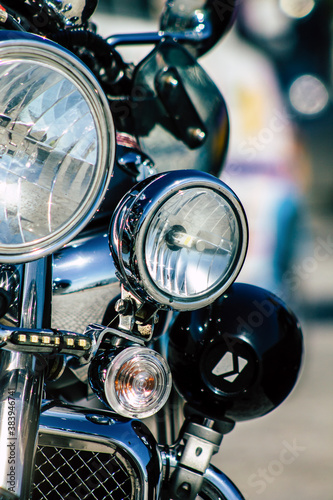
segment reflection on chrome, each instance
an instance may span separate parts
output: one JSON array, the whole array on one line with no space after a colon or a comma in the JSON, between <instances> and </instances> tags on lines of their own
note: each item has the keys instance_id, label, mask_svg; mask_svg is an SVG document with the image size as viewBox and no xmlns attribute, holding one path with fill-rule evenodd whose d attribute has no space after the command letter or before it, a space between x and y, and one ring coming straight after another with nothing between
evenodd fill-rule
<instances>
[{"instance_id":1,"label":"reflection on chrome","mask_svg":"<svg viewBox=\"0 0 333 500\"><path fill-rule=\"evenodd\" d=\"M147 233L146 244L147 267L151 277L158 287L176 297L196 296L214 286L221 279L221 275L227 274L235 259L240 237L235 215L229 203L218 194L211 189L197 187L181 190L165 202L153 218Z\"/></svg>"},{"instance_id":2,"label":"reflection on chrome","mask_svg":"<svg viewBox=\"0 0 333 500\"><path fill-rule=\"evenodd\" d=\"M52 328L66 329L82 333L88 324L93 323L101 324L110 301L120 294L120 286L115 274L115 268L110 253L107 234L97 233L78 238L55 254L53 270L53 291Z\"/></svg>"}]
</instances>

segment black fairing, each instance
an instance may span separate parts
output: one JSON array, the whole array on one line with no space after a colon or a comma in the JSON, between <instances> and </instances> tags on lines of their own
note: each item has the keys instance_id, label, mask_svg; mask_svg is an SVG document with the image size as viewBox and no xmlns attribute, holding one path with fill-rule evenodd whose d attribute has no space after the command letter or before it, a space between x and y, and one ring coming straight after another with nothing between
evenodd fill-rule
<instances>
[{"instance_id":1,"label":"black fairing","mask_svg":"<svg viewBox=\"0 0 333 500\"><path fill-rule=\"evenodd\" d=\"M217 420L229 418L235 421L247 420L261 416L275 409L290 393L296 381L300 368L303 348L302 333L296 317L279 298L266 290L250 285L234 283L224 295L210 306L194 312L179 314L171 330L168 354L169 362L176 387L191 407L205 416Z\"/></svg>"}]
</instances>

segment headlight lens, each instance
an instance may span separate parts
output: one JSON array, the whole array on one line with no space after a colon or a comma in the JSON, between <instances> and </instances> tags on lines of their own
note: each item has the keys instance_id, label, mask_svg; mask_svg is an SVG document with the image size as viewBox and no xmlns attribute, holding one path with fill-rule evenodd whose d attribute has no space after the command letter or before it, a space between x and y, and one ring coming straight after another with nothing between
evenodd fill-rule
<instances>
[{"instance_id":1,"label":"headlight lens","mask_svg":"<svg viewBox=\"0 0 333 500\"><path fill-rule=\"evenodd\" d=\"M93 215L102 199L111 176L115 146L113 123L106 99L96 80L80 61L59 46L31 35L11 33L8 40L0 40L0 262L22 262L39 258L56 250L78 233Z\"/></svg>"},{"instance_id":2,"label":"headlight lens","mask_svg":"<svg viewBox=\"0 0 333 500\"><path fill-rule=\"evenodd\" d=\"M152 219L145 240L145 250L147 270L151 279L162 292L176 298L191 300L200 297L201 294L206 293L220 283L221 277L227 275L237 255L239 240L239 228L236 217L229 202L211 189L197 187L181 190L165 202Z\"/></svg>"},{"instance_id":3,"label":"headlight lens","mask_svg":"<svg viewBox=\"0 0 333 500\"><path fill-rule=\"evenodd\" d=\"M122 276L123 284L141 299L153 301L163 307L170 307L180 310L190 310L205 306L212 302L228 288L238 275L246 255L248 236L246 217L238 198L223 182L206 173L194 171L179 171L157 176L136 186L121 202L111 225L111 247L115 262Z\"/></svg>"}]
</instances>

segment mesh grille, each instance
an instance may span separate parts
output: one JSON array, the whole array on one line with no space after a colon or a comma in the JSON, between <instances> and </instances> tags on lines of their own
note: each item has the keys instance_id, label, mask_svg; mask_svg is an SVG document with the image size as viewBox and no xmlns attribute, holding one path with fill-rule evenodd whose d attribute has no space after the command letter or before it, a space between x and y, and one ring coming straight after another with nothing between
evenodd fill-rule
<instances>
[{"instance_id":1,"label":"mesh grille","mask_svg":"<svg viewBox=\"0 0 333 500\"><path fill-rule=\"evenodd\" d=\"M44 499L53 500L61 499L74 500L102 500L106 499L119 500L131 500L134 496L134 470L124 460L118 452L105 453L82 450L60 448L45 446L38 446L32 500L40 500Z\"/></svg>"}]
</instances>

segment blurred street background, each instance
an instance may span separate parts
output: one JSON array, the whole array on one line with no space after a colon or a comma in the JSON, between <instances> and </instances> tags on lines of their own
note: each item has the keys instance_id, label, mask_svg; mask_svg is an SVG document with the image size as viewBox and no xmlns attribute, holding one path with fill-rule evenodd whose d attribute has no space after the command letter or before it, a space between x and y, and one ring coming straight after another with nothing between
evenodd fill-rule
<instances>
[{"instance_id":1,"label":"blurred street background","mask_svg":"<svg viewBox=\"0 0 333 500\"><path fill-rule=\"evenodd\" d=\"M333 113L332 92L333 2L324 0L244 0L239 2L240 10L237 26L199 61L220 89L227 103L231 126L230 148L222 178L233 188L243 202L249 218L250 232L249 256L239 280L266 287L275 292L289 303L300 317L305 339L305 355L301 377L291 396L273 413L254 421L237 424L235 430L226 437L215 463L237 484L247 500L333 500L333 207ZM163 5L163 0L100 0L94 19L102 36L125 32L157 30L159 14ZM149 52L149 47L125 48L124 59L137 62Z\"/></svg>"}]
</instances>

